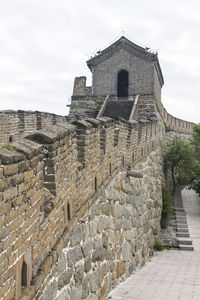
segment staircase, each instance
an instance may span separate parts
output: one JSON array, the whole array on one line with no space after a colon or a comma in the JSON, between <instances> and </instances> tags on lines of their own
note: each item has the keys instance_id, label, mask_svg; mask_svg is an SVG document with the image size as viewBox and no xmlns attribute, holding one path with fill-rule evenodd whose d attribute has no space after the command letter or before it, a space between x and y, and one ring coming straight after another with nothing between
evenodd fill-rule
<instances>
[{"instance_id":1,"label":"staircase","mask_svg":"<svg viewBox=\"0 0 200 300\"><path fill-rule=\"evenodd\" d=\"M173 214L170 216L167 228L161 230L161 239L163 243L167 249L175 249L193 251L194 249L192 240L190 239L190 235L188 227L186 214L185 210L183 206L181 193L182 187L178 186L180 187L176 187L176 188L173 199Z\"/></svg>"},{"instance_id":2,"label":"staircase","mask_svg":"<svg viewBox=\"0 0 200 300\"><path fill-rule=\"evenodd\" d=\"M179 249L182 250L186 250L193 251L194 249L192 245L192 241L190 238L190 236L187 221L186 214L185 210L183 206L181 192L182 187L177 187L174 194L174 211L176 219L176 224L177 238L179 245Z\"/></svg>"}]
</instances>

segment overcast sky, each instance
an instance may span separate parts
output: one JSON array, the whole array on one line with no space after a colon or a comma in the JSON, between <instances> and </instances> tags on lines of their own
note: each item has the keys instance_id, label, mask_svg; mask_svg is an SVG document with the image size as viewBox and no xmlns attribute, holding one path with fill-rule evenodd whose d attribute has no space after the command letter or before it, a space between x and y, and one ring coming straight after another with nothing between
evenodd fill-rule
<instances>
[{"instance_id":1,"label":"overcast sky","mask_svg":"<svg viewBox=\"0 0 200 300\"><path fill-rule=\"evenodd\" d=\"M124 35L140 46L149 47L154 51L158 51L158 55L165 82L162 92L162 101L167 111L177 117L200 123L200 0L170 0L166 1L160 0L77 0L0 0L0 110L9 109L40 110L65 115L67 111L66 105L72 94L74 78L77 76L86 75L88 79L88 86L91 82L91 74L85 63L97 51L103 49L122 35Z\"/></svg>"}]
</instances>

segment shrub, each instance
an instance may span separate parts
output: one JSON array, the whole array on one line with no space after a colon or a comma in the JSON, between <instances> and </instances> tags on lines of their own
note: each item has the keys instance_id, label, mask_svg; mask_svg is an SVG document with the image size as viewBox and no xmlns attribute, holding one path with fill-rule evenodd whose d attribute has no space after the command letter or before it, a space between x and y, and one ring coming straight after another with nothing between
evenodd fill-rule
<instances>
[{"instance_id":1,"label":"shrub","mask_svg":"<svg viewBox=\"0 0 200 300\"><path fill-rule=\"evenodd\" d=\"M164 246L162 242L159 240L155 240L154 247L155 250L160 251L164 250Z\"/></svg>"},{"instance_id":2,"label":"shrub","mask_svg":"<svg viewBox=\"0 0 200 300\"><path fill-rule=\"evenodd\" d=\"M168 184L162 186L162 207L161 224L161 228L166 228L168 223L169 216L172 211L172 201L173 191L173 187L172 183L169 182Z\"/></svg>"}]
</instances>

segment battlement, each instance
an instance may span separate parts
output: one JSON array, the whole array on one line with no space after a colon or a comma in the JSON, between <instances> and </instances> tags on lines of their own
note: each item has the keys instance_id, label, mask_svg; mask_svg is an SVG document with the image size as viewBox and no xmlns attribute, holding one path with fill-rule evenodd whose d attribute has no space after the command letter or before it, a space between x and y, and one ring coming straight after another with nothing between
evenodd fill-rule
<instances>
[{"instance_id":1,"label":"battlement","mask_svg":"<svg viewBox=\"0 0 200 300\"><path fill-rule=\"evenodd\" d=\"M60 247L67 241L74 226L92 205L100 191L104 190L115 174L139 161L146 156L158 145L159 137L157 122L137 123L120 120L115 124L111 118L103 118L99 120L91 119L73 122L75 124L58 124L43 130L37 131L18 141L10 144L10 151L4 148L0 148L0 156L1 164L0 168L1 182L0 220L1 224L0 238L1 254L1 277L3 281L3 287L0 291L0 298L4 294L9 300L12 295L19 299L20 295L26 291L26 287L33 290L33 294L37 292L42 282L57 259ZM22 287L23 279L26 284Z\"/></svg>"},{"instance_id":2,"label":"battlement","mask_svg":"<svg viewBox=\"0 0 200 300\"><path fill-rule=\"evenodd\" d=\"M22 137L26 134L31 132L45 128L58 123L66 122L66 117L44 112L34 111L28 111L20 110L16 111L10 110L0 111L0 143L7 143L15 141Z\"/></svg>"}]
</instances>

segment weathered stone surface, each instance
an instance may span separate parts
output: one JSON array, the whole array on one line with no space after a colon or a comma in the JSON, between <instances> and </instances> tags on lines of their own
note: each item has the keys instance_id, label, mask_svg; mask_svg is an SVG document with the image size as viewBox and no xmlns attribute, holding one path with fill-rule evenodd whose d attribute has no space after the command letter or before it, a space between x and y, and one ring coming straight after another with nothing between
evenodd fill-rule
<instances>
[{"instance_id":1,"label":"weathered stone surface","mask_svg":"<svg viewBox=\"0 0 200 300\"><path fill-rule=\"evenodd\" d=\"M75 267L75 272L74 277L76 285L80 285L82 283L83 279L84 270L84 266L81 262L81 264Z\"/></svg>"},{"instance_id":2,"label":"weathered stone surface","mask_svg":"<svg viewBox=\"0 0 200 300\"><path fill-rule=\"evenodd\" d=\"M116 270L116 276L117 278L121 276L125 273L125 263L121 261L117 263Z\"/></svg>"},{"instance_id":3,"label":"weathered stone surface","mask_svg":"<svg viewBox=\"0 0 200 300\"><path fill-rule=\"evenodd\" d=\"M108 235L107 237L106 233L103 232L102 235L102 243L103 247L107 249L108 247Z\"/></svg>"},{"instance_id":4,"label":"weathered stone surface","mask_svg":"<svg viewBox=\"0 0 200 300\"><path fill-rule=\"evenodd\" d=\"M89 283L88 276L86 276L83 281L82 288L83 286L82 291L82 295L83 299L88 297L88 296L90 292Z\"/></svg>"},{"instance_id":5,"label":"weathered stone surface","mask_svg":"<svg viewBox=\"0 0 200 300\"><path fill-rule=\"evenodd\" d=\"M63 288L65 285L69 284L71 278L73 273L73 269L72 268L68 268L67 270L58 277L58 288L59 290Z\"/></svg>"},{"instance_id":6,"label":"weathered stone surface","mask_svg":"<svg viewBox=\"0 0 200 300\"><path fill-rule=\"evenodd\" d=\"M80 226L76 226L72 233L71 240L70 238L71 244L71 246L74 246L80 243L81 240L83 240L84 234L83 230L83 226L79 225Z\"/></svg>"},{"instance_id":7,"label":"weathered stone surface","mask_svg":"<svg viewBox=\"0 0 200 300\"><path fill-rule=\"evenodd\" d=\"M80 284L78 287L74 287L71 292L70 297L70 299L77 299L77 300L82 298L82 287Z\"/></svg>"},{"instance_id":8,"label":"weathered stone surface","mask_svg":"<svg viewBox=\"0 0 200 300\"><path fill-rule=\"evenodd\" d=\"M97 233L97 225L96 221L91 221L90 224L90 236L95 237Z\"/></svg>"},{"instance_id":9,"label":"weathered stone surface","mask_svg":"<svg viewBox=\"0 0 200 300\"><path fill-rule=\"evenodd\" d=\"M98 287L98 282L99 280L97 272L94 272L88 275L90 276L88 277L89 281L90 289L92 293L95 293L97 291Z\"/></svg>"},{"instance_id":10,"label":"weathered stone surface","mask_svg":"<svg viewBox=\"0 0 200 300\"><path fill-rule=\"evenodd\" d=\"M78 260L82 259L83 255L81 249L81 247L79 246L75 246L75 247L69 250L67 254L68 262L68 264L70 267L74 265Z\"/></svg>"},{"instance_id":11,"label":"weathered stone surface","mask_svg":"<svg viewBox=\"0 0 200 300\"><path fill-rule=\"evenodd\" d=\"M125 242L122 246L122 259L123 261L127 261L130 260L131 248L129 243L127 242Z\"/></svg>"},{"instance_id":12,"label":"weathered stone surface","mask_svg":"<svg viewBox=\"0 0 200 300\"><path fill-rule=\"evenodd\" d=\"M59 256L59 258L56 264L55 270L56 269L58 273L60 273L64 272L64 271L66 267L66 257L64 253L62 251Z\"/></svg>"},{"instance_id":13,"label":"weathered stone surface","mask_svg":"<svg viewBox=\"0 0 200 300\"><path fill-rule=\"evenodd\" d=\"M56 300L70 300L69 294L68 294L67 290L63 290L61 293L61 295L60 293L58 297L56 297Z\"/></svg>"},{"instance_id":14,"label":"weathered stone surface","mask_svg":"<svg viewBox=\"0 0 200 300\"><path fill-rule=\"evenodd\" d=\"M93 247L94 251L96 249L98 249L102 247L102 240L100 235L99 235L95 238L94 238L93 243Z\"/></svg>"},{"instance_id":15,"label":"weathered stone surface","mask_svg":"<svg viewBox=\"0 0 200 300\"><path fill-rule=\"evenodd\" d=\"M45 290L44 294L42 298L42 300L50 300L55 299L57 288L58 283L55 280L49 284Z\"/></svg>"},{"instance_id":16,"label":"weathered stone surface","mask_svg":"<svg viewBox=\"0 0 200 300\"><path fill-rule=\"evenodd\" d=\"M31 207L29 203L35 204L33 199L37 199L37 192L41 197L36 207L51 200L55 206L48 216L44 217L40 226L41 230L38 237L42 240L44 235L46 240L47 229L51 221L54 234L47 234L53 246L56 234L60 234L66 224L66 229L64 234L53 248L47 266L34 286L39 290L36 300L43 295L58 300L71 299L103 299L112 286L133 272L137 265L141 265L148 260L152 252L154 238L152 233L159 234L159 220L161 212L159 205L161 194L156 182L160 170L149 170L146 162L142 161L133 168L140 168L147 172L143 178L127 178L125 170L118 174L109 182L109 187L102 191L93 204L92 199L88 204L89 212L82 201L86 194L95 192L89 184L86 191L82 191L77 200L70 204L70 218L76 210L75 217L78 221L68 220L68 210L63 210L63 204L65 205L65 189L60 190L62 175L58 176L57 194L62 196L62 203L58 204L60 197L53 197L46 189L43 196L40 190L29 189L35 180L33 171L26 174L28 184L20 183L20 193L25 191L17 205L26 205L26 215L31 216L37 209ZM8 222L17 216L15 212L17 203L11 211L11 204L2 202L0 225L5 226L4 221ZM40 263L36 249L34 255L33 271L36 275ZM58 151L58 155L64 158L64 152L57 148L60 144L51 143L51 151ZM85 167L79 170L81 179L88 173ZM15 234L5 242L11 244L16 238ZM122 179L127 191L120 190ZM48 151L49 158L52 162L53 153ZM73 172L77 169L72 165L72 172L68 168L67 173ZM30 225L25 219L24 230ZM81 147L90 142L86 140L81 143ZM28 203L24 202L25 195L29 197ZM75 186L71 185L70 192L75 191ZM51 167L55 176L57 168ZM63 162L59 166L64 173ZM97 178L99 185L105 183ZM65 221L62 220L62 213L65 213ZM101 176L106 180L103 169ZM59 226L53 223L59 219ZM54 277L58 285L53 285ZM57 160L54 160L53 165L57 165ZM42 176L43 169L38 169ZM45 281L46 275L51 272L49 276ZM151 199L150 195L154 195L155 199ZM59 211L59 204L63 211ZM38 163L31 162L34 166ZM152 160L152 166L156 163ZM4 269L9 266L5 264ZM11 257L11 262L15 259ZM109 199L106 198L106 192ZM58 259L57 263L53 265Z\"/></svg>"},{"instance_id":17,"label":"weathered stone surface","mask_svg":"<svg viewBox=\"0 0 200 300\"><path fill-rule=\"evenodd\" d=\"M112 260L113 259L112 256L111 252L104 248L100 248L100 249L95 250L92 256L92 262L99 261L103 261L104 259L108 260Z\"/></svg>"},{"instance_id":18,"label":"weathered stone surface","mask_svg":"<svg viewBox=\"0 0 200 300\"><path fill-rule=\"evenodd\" d=\"M84 270L86 273L90 271L91 267L91 256L89 255L90 256L86 257L84 264Z\"/></svg>"},{"instance_id":19,"label":"weathered stone surface","mask_svg":"<svg viewBox=\"0 0 200 300\"><path fill-rule=\"evenodd\" d=\"M82 244L82 248L84 256L87 257L90 253L93 247L93 243L92 239L90 239L86 241Z\"/></svg>"}]
</instances>

